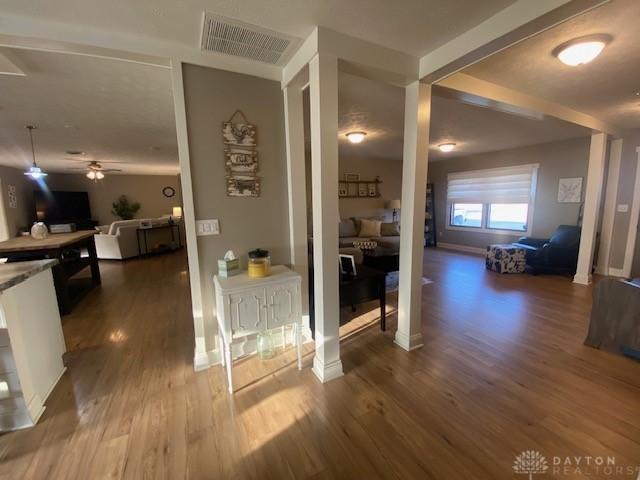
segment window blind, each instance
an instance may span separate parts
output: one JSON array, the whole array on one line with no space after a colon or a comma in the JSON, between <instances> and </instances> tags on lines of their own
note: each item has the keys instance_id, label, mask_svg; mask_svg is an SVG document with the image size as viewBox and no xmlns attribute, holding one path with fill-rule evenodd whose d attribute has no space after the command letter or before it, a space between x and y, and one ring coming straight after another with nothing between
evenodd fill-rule
<instances>
[{"instance_id":1,"label":"window blind","mask_svg":"<svg viewBox=\"0 0 640 480\"><path fill-rule=\"evenodd\" d=\"M522 166L453 173L448 175L447 201L453 203L527 203L531 201L537 175L537 165L526 165Z\"/></svg>"}]
</instances>

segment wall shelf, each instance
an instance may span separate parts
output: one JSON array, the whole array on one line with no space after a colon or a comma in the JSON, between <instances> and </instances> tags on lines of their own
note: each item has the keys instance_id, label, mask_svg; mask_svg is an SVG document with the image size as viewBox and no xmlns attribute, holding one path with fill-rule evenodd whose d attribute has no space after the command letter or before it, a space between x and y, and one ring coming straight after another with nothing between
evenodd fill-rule
<instances>
[{"instance_id":1,"label":"wall shelf","mask_svg":"<svg viewBox=\"0 0 640 480\"><path fill-rule=\"evenodd\" d=\"M378 178L370 180L338 180L339 194L339 198L358 198L362 199L367 198L380 198L381 196L379 189L379 185L383 182ZM363 194L360 193L362 189Z\"/></svg>"}]
</instances>

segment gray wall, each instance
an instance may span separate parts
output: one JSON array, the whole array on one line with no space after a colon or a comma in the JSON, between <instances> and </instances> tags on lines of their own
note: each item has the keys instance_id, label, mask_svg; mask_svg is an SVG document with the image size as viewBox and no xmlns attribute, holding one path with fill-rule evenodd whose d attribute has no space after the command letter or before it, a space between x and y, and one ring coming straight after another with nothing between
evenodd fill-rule
<instances>
[{"instance_id":1,"label":"gray wall","mask_svg":"<svg viewBox=\"0 0 640 480\"><path fill-rule=\"evenodd\" d=\"M610 267L615 268L622 268L624 261L630 217L637 163L637 154L636 149L640 144L640 129L624 132L623 139L623 145L620 169L620 180L618 186L617 200L616 204L627 204L629 207L628 212L615 212L611 250L610 255ZM633 269L637 272L637 268Z\"/></svg>"},{"instance_id":2,"label":"gray wall","mask_svg":"<svg viewBox=\"0 0 640 480\"><path fill-rule=\"evenodd\" d=\"M340 216L344 218L355 216L384 216L390 220L393 212L384 208L386 200L401 199L402 175L402 159L392 160L349 158L340 156L339 163L339 176L340 180L344 179L344 173L359 173L362 180L372 180L378 175L383 182L379 186L381 198L341 198L339 202Z\"/></svg>"},{"instance_id":3,"label":"gray wall","mask_svg":"<svg viewBox=\"0 0 640 480\"><path fill-rule=\"evenodd\" d=\"M139 202L141 206L136 218L158 217L172 212L172 206L182 206L182 200L179 176L127 175L107 175L103 180L96 182L90 180L83 174L50 173L45 180L47 187L52 190L73 191L87 191L89 195L92 217L101 224L107 224L117 219L111 212L111 204L122 194L127 195L130 200ZM21 228L30 226L34 216L33 191L39 188L38 183L24 176L22 170L0 165L0 175L10 236L15 236ZM17 201L17 209L9 208L7 185L16 185ZM161 193L164 186L172 186L176 192L175 197L167 198Z\"/></svg>"},{"instance_id":4,"label":"gray wall","mask_svg":"<svg viewBox=\"0 0 640 480\"><path fill-rule=\"evenodd\" d=\"M437 237L440 242L483 248L492 243L501 243L515 241L521 234L503 235L490 233L449 230L445 228L448 217L446 201L447 173L524 164L539 164L537 190L532 227L532 236L547 238L559 224L576 224L579 210L579 204L557 204L557 191L559 178L581 176L585 178L587 173L590 138L582 138L525 147L434 162L429 164L429 182L434 183L435 196Z\"/></svg>"},{"instance_id":5,"label":"gray wall","mask_svg":"<svg viewBox=\"0 0 640 480\"><path fill-rule=\"evenodd\" d=\"M8 233L10 237L16 236L20 229L31 225L33 210L33 195L34 183L26 178L23 170L13 168L4 166L0 166L0 175L3 199L7 218ZM8 185L16 186L17 208L9 208L8 191Z\"/></svg>"},{"instance_id":6,"label":"gray wall","mask_svg":"<svg viewBox=\"0 0 640 480\"><path fill-rule=\"evenodd\" d=\"M198 244L207 350L215 348L215 334L217 330L213 314L214 300L212 277L217 272L217 261L230 248L241 257L241 266L246 268L246 255L249 250L259 247L270 251L273 264L289 264L288 197L283 104L282 94L279 82L192 65L184 65L183 72L195 214L197 219L220 219L220 236L198 237ZM221 126L236 110L240 109L257 128L257 136L262 195L257 198L227 197Z\"/></svg>"},{"instance_id":7,"label":"gray wall","mask_svg":"<svg viewBox=\"0 0 640 480\"><path fill-rule=\"evenodd\" d=\"M172 206L182 206L180 182L178 176L128 175L106 175L104 179L97 182L89 180L84 174L54 174L47 176L47 184L51 190L74 191L88 191L93 219L102 224L108 224L119 219L111 213L113 203L121 195L126 195L131 202L139 202L141 207L135 218L153 218L172 213ZM168 198L163 195L162 190L166 186L172 186L176 192L174 197Z\"/></svg>"}]
</instances>

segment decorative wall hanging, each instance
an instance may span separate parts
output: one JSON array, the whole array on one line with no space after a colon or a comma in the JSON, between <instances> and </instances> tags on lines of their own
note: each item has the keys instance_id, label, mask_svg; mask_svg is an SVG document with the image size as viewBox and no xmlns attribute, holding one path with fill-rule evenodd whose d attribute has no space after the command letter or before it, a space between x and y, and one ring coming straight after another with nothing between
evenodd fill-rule
<instances>
[{"instance_id":1,"label":"decorative wall hanging","mask_svg":"<svg viewBox=\"0 0 640 480\"><path fill-rule=\"evenodd\" d=\"M176 193L174 188L170 186L165 186L164 188L163 186L162 192L165 197L170 198L174 196L175 194Z\"/></svg>"},{"instance_id":2,"label":"decorative wall hanging","mask_svg":"<svg viewBox=\"0 0 640 480\"><path fill-rule=\"evenodd\" d=\"M260 178L255 175L259 169L257 146L257 130L255 125L250 124L247 118L240 110L236 110L227 122L224 122L222 128L223 142L226 146L224 153L225 157L225 166L227 173L226 179L228 196L237 197L260 197Z\"/></svg>"},{"instance_id":3,"label":"decorative wall hanging","mask_svg":"<svg viewBox=\"0 0 640 480\"><path fill-rule=\"evenodd\" d=\"M8 194L8 203L10 208L15 209L17 208L17 198L16 189L15 185L9 185L7 186Z\"/></svg>"},{"instance_id":4,"label":"decorative wall hanging","mask_svg":"<svg viewBox=\"0 0 640 480\"><path fill-rule=\"evenodd\" d=\"M244 197L259 197L260 193L260 181L259 177L234 175L235 176L227 176L227 196Z\"/></svg>"},{"instance_id":5,"label":"decorative wall hanging","mask_svg":"<svg viewBox=\"0 0 640 480\"><path fill-rule=\"evenodd\" d=\"M225 163L227 171L230 174L241 173L239 174L255 173L258 169L258 156L257 152L238 149L235 148L225 150Z\"/></svg>"},{"instance_id":6,"label":"decorative wall hanging","mask_svg":"<svg viewBox=\"0 0 640 480\"><path fill-rule=\"evenodd\" d=\"M249 147L256 147L256 127L248 122L247 118L240 110L236 110L230 118L228 122L224 122L222 130L224 143L228 145L233 145ZM243 121L244 122L234 122L234 117L241 116Z\"/></svg>"},{"instance_id":7,"label":"decorative wall hanging","mask_svg":"<svg viewBox=\"0 0 640 480\"><path fill-rule=\"evenodd\" d=\"M558 203L581 203L583 177L573 177L571 178L559 178L558 195L557 199Z\"/></svg>"}]
</instances>

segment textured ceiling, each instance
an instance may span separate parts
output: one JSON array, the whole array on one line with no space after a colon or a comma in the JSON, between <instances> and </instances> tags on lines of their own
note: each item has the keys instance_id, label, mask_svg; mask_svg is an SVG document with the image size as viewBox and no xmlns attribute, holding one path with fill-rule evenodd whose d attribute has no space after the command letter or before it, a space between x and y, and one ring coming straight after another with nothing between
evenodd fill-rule
<instances>
[{"instance_id":1,"label":"textured ceiling","mask_svg":"<svg viewBox=\"0 0 640 480\"><path fill-rule=\"evenodd\" d=\"M184 0L113 0L109 1L87 0L0 0L0 11L5 15L14 15L113 32L199 48L202 15L204 10L302 38L308 36L317 24L347 34L415 55L422 55L452 39L512 4L515 0L405 0L392 2L388 0Z\"/></svg>"},{"instance_id":2,"label":"textured ceiling","mask_svg":"<svg viewBox=\"0 0 640 480\"><path fill-rule=\"evenodd\" d=\"M538 120L463 103L452 98L452 92L442 87L434 87L430 136L430 160L438 160L460 156L495 151L589 135L589 130L548 116ZM341 72L339 78L339 141L340 155L344 158L401 159L403 144L404 98L403 89ZM365 141L356 145L349 143L344 134L355 129L368 132ZM451 141L457 144L455 151L447 154L440 152L436 145Z\"/></svg>"},{"instance_id":3,"label":"textured ceiling","mask_svg":"<svg viewBox=\"0 0 640 480\"><path fill-rule=\"evenodd\" d=\"M77 160L96 160L103 163L123 162L109 166L122 169L124 173L159 174L178 174L177 148L170 71L164 68L92 57L23 50L11 50L12 56L19 60L26 73L26 77L0 75L0 164L26 168L32 162L26 124L33 124L38 127L34 134L38 164L46 170L64 171L85 166ZM81 150L87 155L69 160L68 150Z\"/></svg>"},{"instance_id":4,"label":"textured ceiling","mask_svg":"<svg viewBox=\"0 0 640 480\"><path fill-rule=\"evenodd\" d=\"M519 44L494 55L483 61L466 69L464 73L504 86L573 108L623 128L640 128L640 97L635 93L640 91L640 0L613 0L612 2L575 18ZM577 67L570 67L563 64L552 55L553 49L564 42L579 37L592 34L610 34L614 39L595 60L588 64Z\"/></svg>"}]
</instances>

